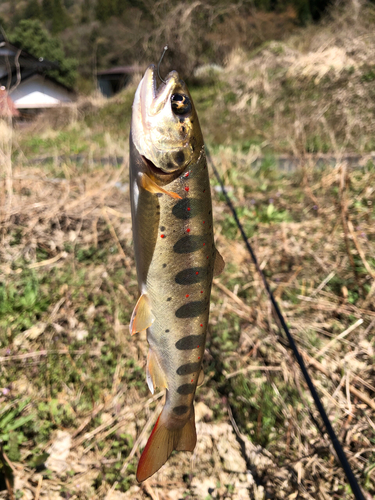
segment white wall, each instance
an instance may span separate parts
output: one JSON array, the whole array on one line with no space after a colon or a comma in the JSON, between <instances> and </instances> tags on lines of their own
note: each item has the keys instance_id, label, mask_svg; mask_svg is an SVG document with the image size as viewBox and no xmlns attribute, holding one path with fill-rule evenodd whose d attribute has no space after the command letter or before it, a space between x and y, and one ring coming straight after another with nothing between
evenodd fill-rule
<instances>
[{"instance_id":1,"label":"white wall","mask_svg":"<svg viewBox=\"0 0 375 500\"><path fill-rule=\"evenodd\" d=\"M21 82L17 88L12 92L11 97L17 109L44 108L55 107L64 104L72 102L74 95L63 87L45 78L41 75L35 75Z\"/></svg>"}]
</instances>

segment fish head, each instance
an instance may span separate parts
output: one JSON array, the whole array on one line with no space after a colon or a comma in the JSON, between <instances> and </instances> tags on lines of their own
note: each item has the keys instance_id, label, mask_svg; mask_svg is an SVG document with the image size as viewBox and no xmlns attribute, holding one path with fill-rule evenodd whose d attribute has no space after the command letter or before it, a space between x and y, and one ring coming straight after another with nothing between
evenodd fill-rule
<instances>
[{"instance_id":1,"label":"fish head","mask_svg":"<svg viewBox=\"0 0 375 500\"><path fill-rule=\"evenodd\" d=\"M185 83L181 80L177 71L171 71L166 78L165 82L158 87L156 81L156 67L152 64L146 71L136 91L132 111L131 133L133 142L139 153L150 168L156 180L166 174L175 174L184 171L190 164L194 164L201 154L203 147L203 139L197 115L192 99Z\"/></svg>"}]
</instances>

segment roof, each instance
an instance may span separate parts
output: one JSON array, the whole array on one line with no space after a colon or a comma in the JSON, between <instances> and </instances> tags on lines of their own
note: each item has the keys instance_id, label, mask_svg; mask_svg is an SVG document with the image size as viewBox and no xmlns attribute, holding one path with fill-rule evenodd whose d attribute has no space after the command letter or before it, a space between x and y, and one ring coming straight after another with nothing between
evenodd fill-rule
<instances>
[{"instance_id":1,"label":"roof","mask_svg":"<svg viewBox=\"0 0 375 500\"><path fill-rule=\"evenodd\" d=\"M136 73L143 72L143 68L139 66L131 65L127 65L129 66L119 66L103 70L97 72L97 75L100 76L119 74L134 74Z\"/></svg>"},{"instance_id":2,"label":"roof","mask_svg":"<svg viewBox=\"0 0 375 500\"><path fill-rule=\"evenodd\" d=\"M5 88L1 87L0 88L0 117L12 117L19 116L19 112L15 106L13 102Z\"/></svg>"},{"instance_id":3,"label":"roof","mask_svg":"<svg viewBox=\"0 0 375 500\"><path fill-rule=\"evenodd\" d=\"M75 94L74 89L56 80L56 79L37 68L38 69L29 69L21 70L21 82L25 81L31 77L37 74L41 75L44 78L53 82L57 85L62 87L69 92ZM10 84L11 88L16 84L17 80L17 73L13 70ZM8 75L4 75L4 76L0 78L0 87L1 85L5 86L8 82Z\"/></svg>"}]
</instances>

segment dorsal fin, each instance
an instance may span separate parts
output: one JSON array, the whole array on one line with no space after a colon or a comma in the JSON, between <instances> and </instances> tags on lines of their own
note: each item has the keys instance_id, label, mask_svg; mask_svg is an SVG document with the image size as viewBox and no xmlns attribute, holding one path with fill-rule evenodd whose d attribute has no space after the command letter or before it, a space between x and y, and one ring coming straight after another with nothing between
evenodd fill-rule
<instances>
[{"instance_id":1,"label":"dorsal fin","mask_svg":"<svg viewBox=\"0 0 375 500\"><path fill-rule=\"evenodd\" d=\"M225 265L224 259L223 258L217 249L216 249L215 253L214 272L214 276L217 276L221 274L224 269Z\"/></svg>"}]
</instances>

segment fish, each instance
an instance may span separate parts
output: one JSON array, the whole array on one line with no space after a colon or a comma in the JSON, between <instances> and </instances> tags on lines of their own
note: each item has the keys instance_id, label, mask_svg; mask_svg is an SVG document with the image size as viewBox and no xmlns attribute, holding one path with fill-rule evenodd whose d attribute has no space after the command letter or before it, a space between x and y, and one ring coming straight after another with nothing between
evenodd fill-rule
<instances>
[{"instance_id":1,"label":"fish","mask_svg":"<svg viewBox=\"0 0 375 500\"><path fill-rule=\"evenodd\" d=\"M224 262L214 244L211 192L204 143L196 110L188 88L177 72L172 70L158 86L155 65L149 65L136 91L133 104L129 142L129 173L133 239L139 293L139 297L132 314L129 328L132 335L146 330L149 347L146 369L146 380L152 395L156 388L166 389L165 403L139 460L136 477L140 483L154 474L169 458L173 450L193 452L197 441L193 403L197 386L203 382L202 360L205 348L213 276L219 274L224 269Z\"/></svg>"}]
</instances>

